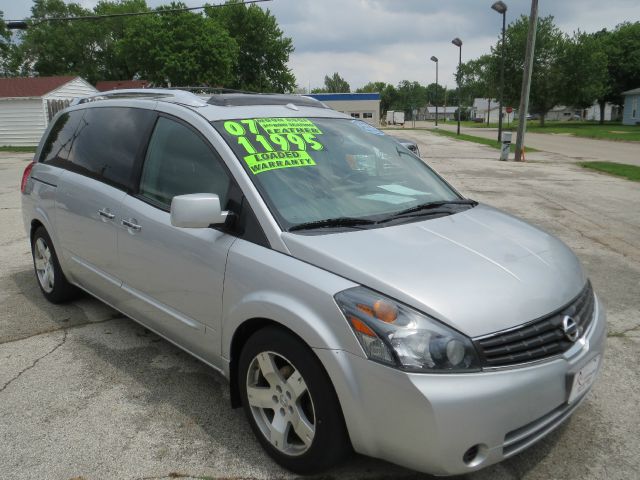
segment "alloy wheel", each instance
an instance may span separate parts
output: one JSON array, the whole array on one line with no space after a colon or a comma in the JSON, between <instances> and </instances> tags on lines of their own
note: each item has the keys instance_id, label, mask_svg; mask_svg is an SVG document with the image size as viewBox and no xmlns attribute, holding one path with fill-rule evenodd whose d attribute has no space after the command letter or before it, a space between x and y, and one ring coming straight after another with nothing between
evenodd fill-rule
<instances>
[{"instance_id":1,"label":"alloy wheel","mask_svg":"<svg viewBox=\"0 0 640 480\"><path fill-rule=\"evenodd\" d=\"M35 241L34 256L34 260L36 272L40 285L45 292L49 293L53 291L55 280L54 266L53 264L51 251L44 239L41 237Z\"/></svg>"},{"instance_id":2,"label":"alloy wheel","mask_svg":"<svg viewBox=\"0 0 640 480\"><path fill-rule=\"evenodd\" d=\"M315 436L316 418L312 399L304 378L291 362L281 355L271 351L264 351L255 356L251 362L247 374L246 386L248 402L255 421L260 430L271 445L286 455L295 456L301 455L309 449Z\"/></svg>"}]
</instances>

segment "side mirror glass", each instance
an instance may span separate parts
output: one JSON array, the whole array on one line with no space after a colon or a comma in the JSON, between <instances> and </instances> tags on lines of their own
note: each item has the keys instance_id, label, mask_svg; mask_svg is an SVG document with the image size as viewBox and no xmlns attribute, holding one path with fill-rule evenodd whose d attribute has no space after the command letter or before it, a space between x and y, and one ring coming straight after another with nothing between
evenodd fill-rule
<instances>
[{"instance_id":1,"label":"side mirror glass","mask_svg":"<svg viewBox=\"0 0 640 480\"><path fill-rule=\"evenodd\" d=\"M222 211L218 194L200 193L176 196L172 199L170 211L171 224L176 227L185 228L206 228L212 225L224 224L229 213L229 211Z\"/></svg>"}]
</instances>

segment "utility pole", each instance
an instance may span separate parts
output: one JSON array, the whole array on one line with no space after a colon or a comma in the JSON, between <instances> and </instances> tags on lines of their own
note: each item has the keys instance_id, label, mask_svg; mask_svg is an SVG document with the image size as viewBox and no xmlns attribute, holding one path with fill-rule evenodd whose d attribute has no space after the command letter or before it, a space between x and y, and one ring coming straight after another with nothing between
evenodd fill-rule
<instances>
[{"instance_id":1,"label":"utility pole","mask_svg":"<svg viewBox=\"0 0 640 480\"><path fill-rule=\"evenodd\" d=\"M526 117L529 105L529 98L532 74L533 61L535 52L535 44L537 28L538 6L538 0L532 0L529 21L529 27L524 66L522 86L519 109L519 121L515 153L515 161L522 161L522 150L524 143L524 138L526 130Z\"/></svg>"}]
</instances>

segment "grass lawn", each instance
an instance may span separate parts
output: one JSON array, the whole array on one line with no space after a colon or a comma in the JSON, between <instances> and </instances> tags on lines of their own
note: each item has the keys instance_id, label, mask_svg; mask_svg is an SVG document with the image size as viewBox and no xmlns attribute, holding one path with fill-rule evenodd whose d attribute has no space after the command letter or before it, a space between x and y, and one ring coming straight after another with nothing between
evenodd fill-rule
<instances>
[{"instance_id":1,"label":"grass lawn","mask_svg":"<svg viewBox=\"0 0 640 480\"><path fill-rule=\"evenodd\" d=\"M36 149L36 147L20 146L0 146L0 152L8 152L29 153L35 153Z\"/></svg>"},{"instance_id":2,"label":"grass lawn","mask_svg":"<svg viewBox=\"0 0 640 480\"><path fill-rule=\"evenodd\" d=\"M545 122L545 126L541 127L538 120L531 120L527 122L527 132L538 133L569 135L586 138L620 141L627 141L640 142L640 126L635 126L623 125L617 122L608 122L602 125L595 122ZM461 123L461 125L472 128L498 128L497 123L485 124L466 121ZM509 129L516 132L518 122L512 122Z\"/></svg>"},{"instance_id":3,"label":"grass lawn","mask_svg":"<svg viewBox=\"0 0 640 480\"><path fill-rule=\"evenodd\" d=\"M640 126L635 126L623 125L619 123L606 123L602 125L590 122L548 122L544 127L540 127L537 122L527 123L527 131L537 133L567 134L579 137L608 140L640 142Z\"/></svg>"},{"instance_id":4,"label":"grass lawn","mask_svg":"<svg viewBox=\"0 0 640 480\"><path fill-rule=\"evenodd\" d=\"M592 162L582 162L580 165L584 167L617 176L623 177L633 181L640 181L640 168L639 166L609 162L601 162L596 161Z\"/></svg>"},{"instance_id":5,"label":"grass lawn","mask_svg":"<svg viewBox=\"0 0 640 480\"><path fill-rule=\"evenodd\" d=\"M437 130L429 130L429 132L459 140L467 141L485 145L497 149L501 149L501 144L496 140L489 139L466 134L457 135L455 131L443 130L439 129ZM525 152L533 152L540 151L530 147L525 147ZM515 145L516 144L512 143L510 149L511 153L515 153Z\"/></svg>"}]
</instances>

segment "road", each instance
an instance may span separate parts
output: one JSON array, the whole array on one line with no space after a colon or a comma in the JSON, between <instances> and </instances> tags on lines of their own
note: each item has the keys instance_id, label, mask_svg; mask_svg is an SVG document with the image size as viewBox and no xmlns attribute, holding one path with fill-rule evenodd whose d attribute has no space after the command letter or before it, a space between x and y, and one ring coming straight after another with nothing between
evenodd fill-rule
<instances>
[{"instance_id":1,"label":"road","mask_svg":"<svg viewBox=\"0 0 640 480\"><path fill-rule=\"evenodd\" d=\"M254 438L241 410L229 408L229 390L223 377L95 299L85 297L67 305L48 305L38 290L31 263L28 242L21 222L19 180L29 156L0 153L0 398L0 477L14 480L47 479L144 479L194 478L295 479L265 456ZM416 139L429 162L466 195L515 213L559 236L576 251L609 313L608 345L602 373L588 399L569 421L538 444L507 461L463 478L467 480L636 479L640 470L640 368L640 208L639 184L589 171L551 154L536 153L528 163L497 162L495 149L433 135L425 131L405 131L402 135ZM424 480L433 478L377 460L356 456L317 479L383 479ZM390 406L389 415L402 414L401 407Z\"/></svg>"},{"instance_id":2,"label":"road","mask_svg":"<svg viewBox=\"0 0 640 480\"><path fill-rule=\"evenodd\" d=\"M527 146L543 151L557 154L571 161L605 161L636 165L640 167L640 142L628 142L599 140L584 138L561 134L544 134L527 132L525 136L525 142ZM461 127L461 133L497 140L497 128L483 128ZM451 131L456 131L456 124L452 122L447 124L440 123L438 128ZM514 131L512 142L515 144L517 136ZM432 127L433 123L428 123Z\"/></svg>"}]
</instances>

